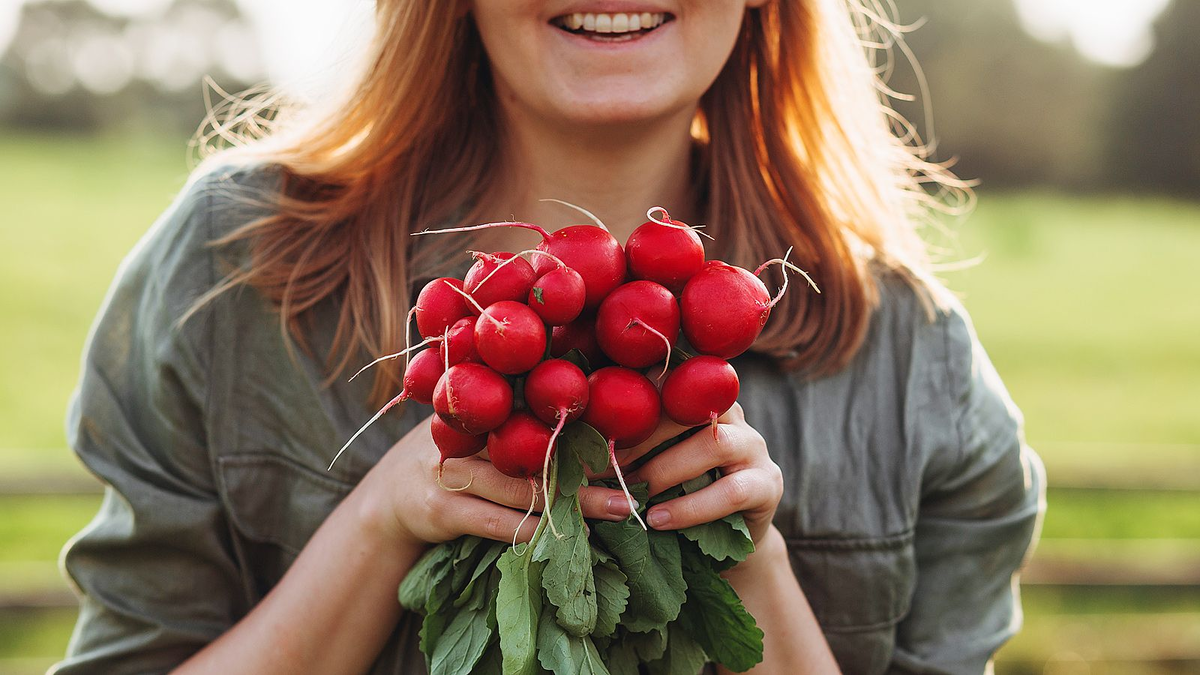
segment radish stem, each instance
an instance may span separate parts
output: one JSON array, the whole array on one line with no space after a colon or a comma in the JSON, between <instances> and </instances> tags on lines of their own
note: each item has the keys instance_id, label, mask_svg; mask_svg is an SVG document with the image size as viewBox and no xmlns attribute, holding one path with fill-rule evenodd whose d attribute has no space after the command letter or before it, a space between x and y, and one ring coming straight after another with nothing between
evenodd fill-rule
<instances>
[{"instance_id":1,"label":"radish stem","mask_svg":"<svg viewBox=\"0 0 1200 675\"><path fill-rule=\"evenodd\" d=\"M660 206L655 206L648 209L646 214L648 219L653 222L660 225L677 229L690 230L694 232L698 235L709 239L715 241L713 237L705 233L700 231L698 226L692 226L685 223L678 223L672 220L665 208ZM664 220L659 219L653 215L657 211L661 211Z\"/></svg>"}]
</instances>

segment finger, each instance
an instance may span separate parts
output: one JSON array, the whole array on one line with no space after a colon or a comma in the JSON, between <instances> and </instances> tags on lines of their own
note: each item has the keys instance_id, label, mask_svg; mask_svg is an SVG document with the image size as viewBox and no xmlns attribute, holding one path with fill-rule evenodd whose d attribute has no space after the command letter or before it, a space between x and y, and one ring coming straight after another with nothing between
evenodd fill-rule
<instances>
[{"instance_id":1,"label":"finger","mask_svg":"<svg viewBox=\"0 0 1200 675\"><path fill-rule=\"evenodd\" d=\"M716 437L706 432L693 435L664 452L651 459L627 477L630 483L649 482L649 494L653 496L715 468L737 468L748 464L755 457L755 445L738 426L730 424L718 424Z\"/></svg>"},{"instance_id":2,"label":"finger","mask_svg":"<svg viewBox=\"0 0 1200 675\"><path fill-rule=\"evenodd\" d=\"M462 505L458 507L457 529L465 534L511 543L514 539L518 542L529 541L535 532L538 522L536 514L526 517L526 512L509 508L478 498L462 500Z\"/></svg>"},{"instance_id":3,"label":"finger","mask_svg":"<svg viewBox=\"0 0 1200 675\"><path fill-rule=\"evenodd\" d=\"M527 479L517 479L502 474L490 462L474 457L447 460L443 466L442 484L448 489L483 498L498 504L525 511L533 504L535 510L541 511L542 502L540 488L535 492Z\"/></svg>"},{"instance_id":4,"label":"finger","mask_svg":"<svg viewBox=\"0 0 1200 675\"><path fill-rule=\"evenodd\" d=\"M627 498L622 491L608 488L588 486L580 488L579 493L580 504L584 516L588 518L615 521L623 520L631 514Z\"/></svg>"},{"instance_id":5,"label":"finger","mask_svg":"<svg viewBox=\"0 0 1200 675\"><path fill-rule=\"evenodd\" d=\"M701 490L665 502L648 509L646 522L655 529L680 529L714 521L734 513L749 511L778 501L768 470L756 467L728 474Z\"/></svg>"},{"instance_id":6,"label":"finger","mask_svg":"<svg viewBox=\"0 0 1200 675\"><path fill-rule=\"evenodd\" d=\"M618 461L623 467L635 461L662 443L675 437L687 431L690 427L679 425L663 414L658 425L647 440L633 447L621 449L617 449L615 453Z\"/></svg>"}]
</instances>

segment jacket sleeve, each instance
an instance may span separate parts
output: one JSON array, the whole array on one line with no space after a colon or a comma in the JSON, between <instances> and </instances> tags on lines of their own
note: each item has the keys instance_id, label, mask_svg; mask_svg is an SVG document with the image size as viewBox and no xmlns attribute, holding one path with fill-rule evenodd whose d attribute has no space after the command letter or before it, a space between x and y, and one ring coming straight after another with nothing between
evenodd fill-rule
<instances>
[{"instance_id":1,"label":"jacket sleeve","mask_svg":"<svg viewBox=\"0 0 1200 675\"><path fill-rule=\"evenodd\" d=\"M51 671L62 675L85 673L165 672L228 629L247 608L224 514L217 496L206 442L207 346L211 317L202 311L180 325L180 318L212 284L213 273L208 246L214 180L211 175L196 178L123 262L87 343L80 383L69 407L67 430L71 446L88 469L105 484L104 499L96 518L67 544L61 561L81 600L80 614L64 660Z\"/></svg>"},{"instance_id":2,"label":"jacket sleeve","mask_svg":"<svg viewBox=\"0 0 1200 675\"><path fill-rule=\"evenodd\" d=\"M924 472L914 540L918 576L910 611L898 626L891 672L974 674L988 672L993 653L1021 628L1018 576L1037 536L1045 506L1045 474L1040 459L1024 442L1021 418L960 306L944 318L948 379L953 445L931 455Z\"/></svg>"}]
</instances>

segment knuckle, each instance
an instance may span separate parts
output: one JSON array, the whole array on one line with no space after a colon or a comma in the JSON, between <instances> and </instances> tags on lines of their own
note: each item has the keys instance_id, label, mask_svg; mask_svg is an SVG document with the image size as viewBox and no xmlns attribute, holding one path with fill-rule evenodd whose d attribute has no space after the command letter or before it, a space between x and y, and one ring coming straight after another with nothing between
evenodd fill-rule
<instances>
[{"instance_id":1,"label":"knuckle","mask_svg":"<svg viewBox=\"0 0 1200 675\"><path fill-rule=\"evenodd\" d=\"M743 510L751 504L755 493L753 482L748 473L743 471L731 474L727 477L726 494L730 504L734 509L739 511Z\"/></svg>"},{"instance_id":2,"label":"knuckle","mask_svg":"<svg viewBox=\"0 0 1200 675\"><path fill-rule=\"evenodd\" d=\"M483 529L486 536L495 539L504 540L504 519L501 513L490 513L483 518Z\"/></svg>"}]
</instances>

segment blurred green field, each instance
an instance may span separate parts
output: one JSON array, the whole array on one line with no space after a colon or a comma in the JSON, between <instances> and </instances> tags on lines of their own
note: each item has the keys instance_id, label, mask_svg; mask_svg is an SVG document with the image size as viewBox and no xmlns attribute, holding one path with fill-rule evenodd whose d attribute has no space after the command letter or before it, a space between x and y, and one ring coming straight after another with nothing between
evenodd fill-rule
<instances>
[{"instance_id":1,"label":"blurred green field","mask_svg":"<svg viewBox=\"0 0 1200 675\"><path fill-rule=\"evenodd\" d=\"M982 265L943 275L962 294L981 337L1026 418L1028 439L1046 461L1053 486L1123 481L1168 486L1200 487L1200 286L1192 270L1200 247L1200 205L1148 199L984 193L976 213L958 227L957 259L987 254ZM183 140L4 135L0 130L0 186L6 207L0 234L0 311L9 317L0 333L0 484L0 583L0 598L62 594L65 586L54 565L62 544L90 520L100 499L97 495L57 496L18 494L48 478L86 476L64 445L63 414L74 383L87 330L119 261L183 185L189 168ZM1026 629L1003 654L998 670L1006 673L1045 672L1073 672L1073 659L1095 660L1086 644L1127 634L1167 655L1175 645L1200 644L1200 590L1191 586L1157 591L1117 586L1105 589L1034 585L1025 589ZM1170 575L1200 559L1200 490L1107 491L1052 488L1041 550L1047 558L1087 559L1142 566ZM65 648L73 614L65 609L30 609L0 614L0 672L39 672ZM1121 648L1099 672L1137 672L1134 649Z\"/></svg>"}]
</instances>

